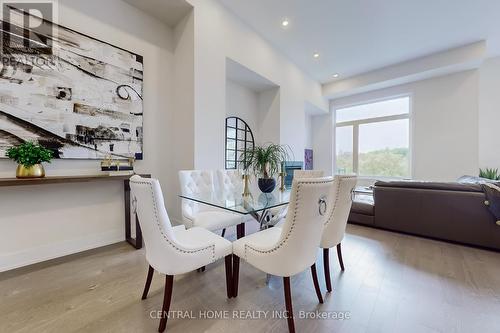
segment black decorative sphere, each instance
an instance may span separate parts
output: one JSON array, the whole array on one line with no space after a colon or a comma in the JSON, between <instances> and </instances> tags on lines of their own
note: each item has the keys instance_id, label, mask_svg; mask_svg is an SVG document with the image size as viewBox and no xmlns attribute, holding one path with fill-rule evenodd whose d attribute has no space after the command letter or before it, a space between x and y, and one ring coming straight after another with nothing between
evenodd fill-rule
<instances>
[{"instance_id":1,"label":"black decorative sphere","mask_svg":"<svg viewBox=\"0 0 500 333\"><path fill-rule=\"evenodd\" d=\"M258 181L258 186L261 191L265 193L269 193L273 191L275 189L276 185L276 180L273 178L259 178Z\"/></svg>"}]
</instances>

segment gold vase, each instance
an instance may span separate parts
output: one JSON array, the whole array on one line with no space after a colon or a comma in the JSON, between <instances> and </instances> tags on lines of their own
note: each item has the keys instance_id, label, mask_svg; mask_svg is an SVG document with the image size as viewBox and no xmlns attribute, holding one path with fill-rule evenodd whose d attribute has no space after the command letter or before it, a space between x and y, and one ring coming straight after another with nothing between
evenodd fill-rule
<instances>
[{"instance_id":1,"label":"gold vase","mask_svg":"<svg viewBox=\"0 0 500 333\"><path fill-rule=\"evenodd\" d=\"M19 164L16 171L16 178L41 178L45 177L45 171L42 165L43 164L36 164L30 167L26 167L23 165Z\"/></svg>"},{"instance_id":2,"label":"gold vase","mask_svg":"<svg viewBox=\"0 0 500 333\"><path fill-rule=\"evenodd\" d=\"M245 174L244 176L243 174L244 186L244 190L242 194L244 197L252 195L249 189L249 175Z\"/></svg>"}]
</instances>

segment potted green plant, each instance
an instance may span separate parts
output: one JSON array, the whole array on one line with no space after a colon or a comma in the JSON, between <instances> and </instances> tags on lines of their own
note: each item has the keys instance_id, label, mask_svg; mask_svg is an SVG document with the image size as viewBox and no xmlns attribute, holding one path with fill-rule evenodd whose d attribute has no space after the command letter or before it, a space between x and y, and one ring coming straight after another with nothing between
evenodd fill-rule
<instances>
[{"instance_id":1,"label":"potted green plant","mask_svg":"<svg viewBox=\"0 0 500 333\"><path fill-rule=\"evenodd\" d=\"M41 178L45 176L45 171L41 162L50 162L52 158L52 151L32 142L27 141L17 146L8 149L6 155L9 158L15 161L18 165L16 172L16 178Z\"/></svg>"},{"instance_id":2,"label":"potted green plant","mask_svg":"<svg viewBox=\"0 0 500 333\"><path fill-rule=\"evenodd\" d=\"M265 193L269 193L273 191L276 186L276 181L275 176L280 170L281 164L288 160L289 160L289 147L285 145L275 144L268 144L264 145L258 145L252 148L248 148L242 153L241 158L244 170L251 170L258 178L258 185L260 190Z\"/></svg>"},{"instance_id":3,"label":"potted green plant","mask_svg":"<svg viewBox=\"0 0 500 333\"><path fill-rule=\"evenodd\" d=\"M479 176L479 177L488 179L493 180L500 180L500 174L498 168L496 169L491 168L487 168L485 169L480 169Z\"/></svg>"}]
</instances>

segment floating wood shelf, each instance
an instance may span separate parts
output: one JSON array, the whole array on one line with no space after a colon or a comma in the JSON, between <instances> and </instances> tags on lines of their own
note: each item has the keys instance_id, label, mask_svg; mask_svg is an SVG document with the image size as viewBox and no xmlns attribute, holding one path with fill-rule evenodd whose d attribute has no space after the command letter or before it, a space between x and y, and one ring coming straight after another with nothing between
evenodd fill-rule
<instances>
[{"instance_id":1,"label":"floating wood shelf","mask_svg":"<svg viewBox=\"0 0 500 333\"><path fill-rule=\"evenodd\" d=\"M76 175L74 176L50 176L42 178L27 178L23 179L13 178L0 178L0 187L15 186L37 185L50 184L78 183L87 182L110 181L122 181L124 186L125 218L125 240L137 249L142 248L142 234L137 216L135 213L136 235L135 239L131 235L131 225L132 221L131 216L130 191L129 178L133 175ZM150 174L143 174L142 177L150 178Z\"/></svg>"},{"instance_id":2,"label":"floating wood shelf","mask_svg":"<svg viewBox=\"0 0 500 333\"><path fill-rule=\"evenodd\" d=\"M0 178L0 187L7 186L39 185L46 184L74 183L82 182L105 181L121 181L129 179L133 175L76 175L74 176L49 176L42 178L27 178L23 179L13 178Z\"/></svg>"}]
</instances>

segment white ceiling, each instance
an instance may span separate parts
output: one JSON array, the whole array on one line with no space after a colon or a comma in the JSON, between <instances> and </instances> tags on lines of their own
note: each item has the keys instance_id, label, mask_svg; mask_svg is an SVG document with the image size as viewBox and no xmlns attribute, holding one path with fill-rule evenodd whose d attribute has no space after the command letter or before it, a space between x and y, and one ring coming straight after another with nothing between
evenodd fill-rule
<instances>
[{"instance_id":1,"label":"white ceiling","mask_svg":"<svg viewBox=\"0 0 500 333\"><path fill-rule=\"evenodd\" d=\"M166 23L168 26L173 27L183 19L189 12L192 8L192 6L184 0L122 0L133 6Z\"/></svg>"},{"instance_id":2,"label":"white ceiling","mask_svg":"<svg viewBox=\"0 0 500 333\"><path fill-rule=\"evenodd\" d=\"M489 55L500 55L500 0L218 0L227 8L249 25L312 77L322 82L332 81L332 73L340 73L340 79L480 40L487 40ZM281 27L281 21L285 16L291 22L287 28ZM315 60L312 56L314 52L320 52L320 58Z\"/></svg>"}]
</instances>

